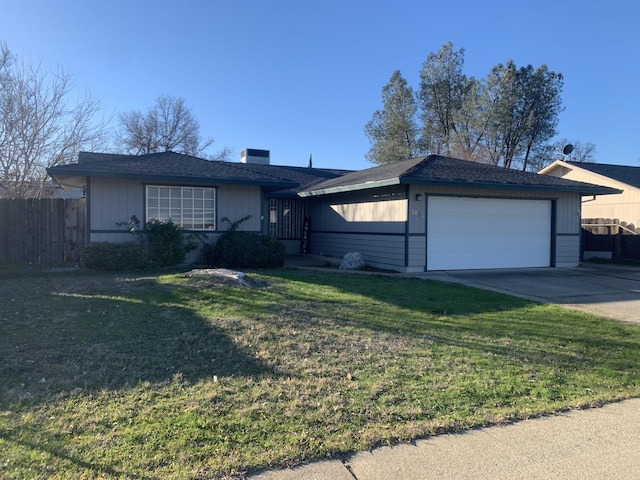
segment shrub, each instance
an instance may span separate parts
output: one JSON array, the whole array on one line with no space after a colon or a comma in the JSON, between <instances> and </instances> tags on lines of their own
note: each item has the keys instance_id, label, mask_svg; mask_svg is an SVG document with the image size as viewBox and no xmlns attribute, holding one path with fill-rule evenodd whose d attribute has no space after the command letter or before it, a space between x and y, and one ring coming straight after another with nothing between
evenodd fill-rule
<instances>
[{"instance_id":1,"label":"shrub","mask_svg":"<svg viewBox=\"0 0 640 480\"><path fill-rule=\"evenodd\" d=\"M196 248L196 244L194 240L193 236L186 237L183 229L176 225L170 220L165 222L158 220L153 220L148 222L145 226L149 255L152 263L157 266L170 266L182 263L185 259L188 252Z\"/></svg>"},{"instance_id":2,"label":"shrub","mask_svg":"<svg viewBox=\"0 0 640 480\"><path fill-rule=\"evenodd\" d=\"M223 234L214 245L208 244L203 247L201 255L201 263L227 268L276 268L284 265L286 249L283 243L272 237L246 232L232 230Z\"/></svg>"},{"instance_id":3,"label":"shrub","mask_svg":"<svg viewBox=\"0 0 640 480\"><path fill-rule=\"evenodd\" d=\"M131 234L137 237L142 248L146 250L147 256L151 265L161 267L172 266L182 263L185 259L187 253L197 248L197 241L203 242L205 235L198 233L193 233L185 234L184 230L170 220L164 221L156 219L147 222L144 230L140 230L140 220L133 214L128 221L115 223L118 226L128 226Z\"/></svg>"},{"instance_id":4,"label":"shrub","mask_svg":"<svg viewBox=\"0 0 640 480\"><path fill-rule=\"evenodd\" d=\"M111 271L139 269L148 267L150 262L146 251L140 243L136 242L117 243L103 242L94 242L85 246L83 253L82 263L84 267L93 270Z\"/></svg>"}]
</instances>

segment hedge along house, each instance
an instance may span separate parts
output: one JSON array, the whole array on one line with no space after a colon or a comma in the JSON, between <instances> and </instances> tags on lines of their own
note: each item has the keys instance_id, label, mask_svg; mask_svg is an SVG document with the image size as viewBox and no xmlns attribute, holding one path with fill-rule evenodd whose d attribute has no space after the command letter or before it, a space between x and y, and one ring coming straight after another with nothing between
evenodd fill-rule
<instances>
[{"instance_id":1,"label":"hedge along house","mask_svg":"<svg viewBox=\"0 0 640 480\"><path fill-rule=\"evenodd\" d=\"M305 217L309 219L309 252L340 257L351 251L359 251L368 265L400 271L415 272L430 270L564 266L578 266L580 255L580 196L620 193L616 189L526 172L521 172L440 156L423 157L355 172L335 170L270 165L269 151L248 149L242 152L241 163L212 161L170 152L136 156L80 152L77 163L53 167L46 170L63 188L84 188L86 195L86 220L87 242L105 241L118 242L132 240L128 229L120 225L134 215L144 224L151 219L171 220L185 229L203 232L213 241L228 229L227 219L231 222L250 216L239 229L273 236L283 241L289 254L300 253Z\"/></svg>"},{"instance_id":2,"label":"hedge along house","mask_svg":"<svg viewBox=\"0 0 640 480\"><path fill-rule=\"evenodd\" d=\"M620 193L616 189L526 172L511 170L447 157L432 155L351 173L315 185L310 189L301 191L300 195L308 200L307 210L311 219L311 252L339 256L350 251L360 251L366 263L373 266L408 272L439 270L532 267L569 267L579 265L581 232L581 195L600 195Z\"/></svg>"},{"instance_id":3,"label":"hedge along house","mask_svg":"<svg viewBox=\"0 0 640 480\"><path fill-rule=\"evenodd\" d=\"M298 188L307 188L312 184L344 174L346 171L270 165L270 153L265 150L245 149L241 155L241 162L212 161L171 152L166 152L139 156L81 152L76 163L49 168L47 172L64 189L84 188L86 198L86 242L120 242L133 240L128 228L124 225L134 214L142 226L152 219L171 220L186 230L203 232L212 241L229 229L229 223L251 216L240 225L240 230L272 235L285 243L288 253L299 253L304 219L304 202L296 193Z\"/></svg>"}]
</instances>

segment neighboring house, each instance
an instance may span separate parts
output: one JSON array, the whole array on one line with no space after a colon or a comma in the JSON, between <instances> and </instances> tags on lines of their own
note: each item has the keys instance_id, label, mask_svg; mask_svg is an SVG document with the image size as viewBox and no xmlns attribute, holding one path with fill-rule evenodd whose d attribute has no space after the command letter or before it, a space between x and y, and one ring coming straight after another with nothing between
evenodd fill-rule
<instances>
[{"instance_id":1,"label":"neighboring house","mask_svg":"<svg viewBox=\"0 0 640 480\"><path fill-rule=\"evenodd\" d=\"M582 206L582 218L617 219L628 224L632 224L636 227L640 227L640 167L591 163L574 162L557 160L538 173L567 179L597 184L621 190L618 194L603 196L597 196L583 199Z\"/></svg>"},{"instance_id":2,"label":"neighboring house","mask_svg":"<svg viewBox=\"0 0 640 480\"><path fill-rule=\"evenodd\" d=\"M207 232L213 240L227 229L223 216L232 221L251 215L240 229L271 235L284 241L290 254L299 252L305 217L310 221L309 252L339 257L350 251L359 251L368 265L400 271L416 272L429 270L577 266L580 258L580 205L582 196L620 193L615 189L527 172L522 172L434 155L354 172L269 165L268 152L261 150L245 150L242 163L209 161L170 152L139 156L81 153L77 164L54 167L47 170L57 183L65 187L85 188L87 201L87 241L123 241L129 238L126 229L115 226L135 214L143 223L154 218L171 218L182 227Z\"/></svg>"}]
</instances>

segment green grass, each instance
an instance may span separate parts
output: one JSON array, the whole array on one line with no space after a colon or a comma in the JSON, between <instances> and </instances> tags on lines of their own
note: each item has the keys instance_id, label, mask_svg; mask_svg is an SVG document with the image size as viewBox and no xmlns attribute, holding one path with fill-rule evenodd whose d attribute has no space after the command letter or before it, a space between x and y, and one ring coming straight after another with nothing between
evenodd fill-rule
<instances>
[{"instance_id":1,"label":"green grass","mask_svg":"<svg viewBox=\"0 0 640 480\"><path fill-rule=\"evenodd\" d=\"M0 271L0 478L131 478L170 479L235 477L260 468L293 465L308 459L336 456L396 442L640 396L640 327L462 286L387 276L281 270L252 274L263 285L250 289L172 274L100 274L84 272L32 273L16 269Z\"/></svg>"}]
</instances>

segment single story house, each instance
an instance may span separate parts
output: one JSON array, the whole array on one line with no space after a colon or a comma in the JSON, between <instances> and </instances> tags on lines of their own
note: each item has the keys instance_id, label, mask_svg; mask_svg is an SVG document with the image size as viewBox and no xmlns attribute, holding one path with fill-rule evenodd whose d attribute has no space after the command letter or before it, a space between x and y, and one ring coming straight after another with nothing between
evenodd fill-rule
<instances>
[{"instance_id":1,"label":"single story house","mask_svg":"<svg viewBox=\"0 0 640 480\"><path fill-rule=\"evenodd\" d=\"M430 270L577 266L580 258L580 209L582 196L615 194L621 192L613 188L528 172L522 172L436 155L412 159L359 171L351 171L270 165L269 151L247 149L242 152L241 163L211 161L170 152L136 156L80 152L78 163L49 168L48 172L58 184L66 188L85 188L87 242L130 240L127 229L117 225L135 215L143 224L152 219L171 219L185 229L205 232L213 241L229 227L223 218L233 221L251 215L240 229L274 236L286 243L288 253L299 253L303 242L307 252L338 257L350 251L359 251L368 265L405 272L417 272Z\"/></svg>"},{"instance_id":2,"label":"single story house","mask_svg":"<svg viewBox=\"0 0 640 480\"><path fill-rule=\"evenodd\" d=\"M556 177L602 185L621 190L618 194L602 196L593 196L583 199L582 206L582 219L617 219L628 224L632 224L636 227L640 227L640 167L556 160L551 164L543 169L539 173Z\"/></svg>"},{"instance_id":3,"label":"single story house","mask_svg":"<svg viewBox=\"0 0 640 480\"><path fill-rule=\"evenodd\" d=\"M66 189L84 188L86 199L86 242L119 242L132 240L127 227L121 226L134 215L144 224L153 219L169 219L186 230L205 232L213 241L230 226L223 219L234 222L248 215L249 219L241 224L241 230L272 235L284 242L289 253L299 253L304 216L304 201L297 195L296 190L318 182L344 174L346 170L339 170L270 165L270 153L265 150L245 149L242 153L242 162L211 161L173 152L165 152L138 156L100 153L80 152L77 163L53 167L46 170L57 184Z\"/></svg>"}]
</instances>

